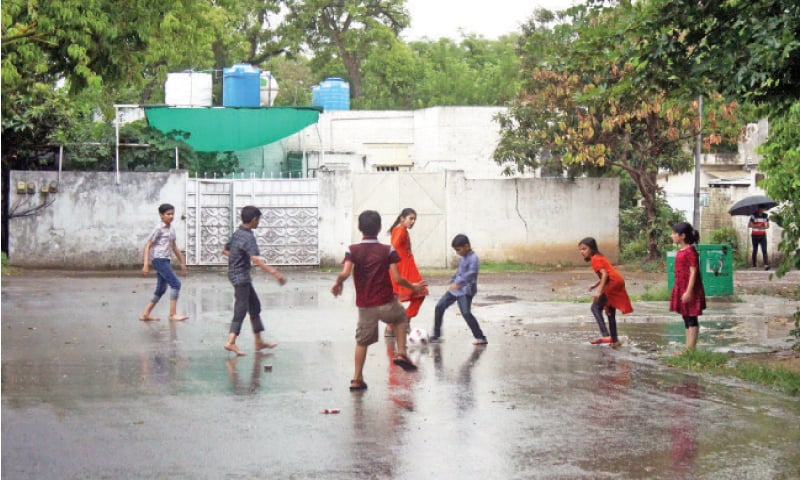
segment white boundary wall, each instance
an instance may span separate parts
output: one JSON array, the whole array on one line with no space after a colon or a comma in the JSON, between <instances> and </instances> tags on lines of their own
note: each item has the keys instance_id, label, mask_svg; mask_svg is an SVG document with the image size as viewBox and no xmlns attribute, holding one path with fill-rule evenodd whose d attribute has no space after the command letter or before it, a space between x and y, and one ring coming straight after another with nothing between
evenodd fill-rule
<instances>
[{"instance_id":1,"label":"white boundary wall","mask_svg":"<svg viewBox=\"0 0 800 480\"><path fill-rule=\"evenodd\" d=\"M466 233L483 261L514 261L538 264L580 264L582 260L577 252L577 241L586 236L595 236L602 251L614 262L618 256L618 207L619 187L617 179L467 179L460 170L417 174L389 173L363 174L334 171L319 173L319 244L321 265L338 266L347 246L360 240L355 220L362 209L374 209L382 214L384 226L380 239L387 243L386 230L403 207L419 209L420 220L411 233L416 258L421 267L452 267L457 260L449 244L456 233ZM117 185L114 172L61 172L33 172L11 171L10 204L21 212L53 199L53 203L33 215L9 219L9 259L12 265L32 267L97 269L140 266L145 238L159 221L157 210L159 203L172 203L176 209L177 245L185 245L186 225L185 221L187 173L183 170L160 173L123 172ZM32 194L18 194L15 187L19 181L36 183L37 192ZM57 193L39 193L40 184L58 181ZM420 192L428 192L427 200L408 185L420 185Z\"/></svg>"}]
</instances>

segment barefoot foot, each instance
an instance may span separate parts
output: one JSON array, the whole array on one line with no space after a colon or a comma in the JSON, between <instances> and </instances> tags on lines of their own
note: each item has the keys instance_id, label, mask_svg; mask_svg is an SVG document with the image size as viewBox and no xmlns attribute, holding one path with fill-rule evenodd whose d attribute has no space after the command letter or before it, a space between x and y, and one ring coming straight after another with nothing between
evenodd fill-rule
<instances>
[{"instance_id":1,"label":"barefoot foot","mask_svg":"<svg viewBox=\"0 0 800 480\"><path fill-rule=\"evenodd\" d=\"M255 347L256 351L258 351L266 348L270 349L274 348L278 346L278 344L276 343L262 341L258 341L255 343Z\"/></svg>"},{"instance_id":2,"label":"barefoot foot","mask_svg":"<svg viewBox=\"0 0 800 480\"><path fill-rule=\"evenodd\" d=\"M180 315L176 314L169 317L169 320L174 321L183 321L188 319L189 317L184 315Z\"/></svg>"},{"instance_id":3,"label":"barefoot foot","mask_svg":"<svg viewBox=\"0 0 800 480\"><path fill-rule=\"evenodd\" d=\"M147 322L154 321L160 321L160 318L147 315L141 315L139 319L141 321Z\"/></svg>"},{"instance_id":4,"label":"barefoot foot","mask_svg":"<svg viewBox=\"0 0 800 480\"><path fill-rule=\"evenodd\" d=\"M237 344L227 343L229 344L225 344L224 349L231 352L235 353L238 356L245 356L246 354L239 349L236 345Z\"/></svg>"}]
</instances>

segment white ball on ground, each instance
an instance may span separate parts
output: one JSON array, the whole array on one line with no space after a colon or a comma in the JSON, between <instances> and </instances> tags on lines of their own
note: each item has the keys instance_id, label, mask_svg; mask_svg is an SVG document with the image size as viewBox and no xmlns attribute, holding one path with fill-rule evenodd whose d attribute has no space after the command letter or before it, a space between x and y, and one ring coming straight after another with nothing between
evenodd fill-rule
<instances>
[{"instance_id":1,"label":"white ball on ground","mask_svg":"<svg viewBox=\"0 0 800 480\"><path fill-rule=\"evenodd\" d=\"M421 328L411 328L408 333L407 338L407 345L410 347L427 345L429 341L429 337L427 331Z\"/></svg>"}]
</instances>

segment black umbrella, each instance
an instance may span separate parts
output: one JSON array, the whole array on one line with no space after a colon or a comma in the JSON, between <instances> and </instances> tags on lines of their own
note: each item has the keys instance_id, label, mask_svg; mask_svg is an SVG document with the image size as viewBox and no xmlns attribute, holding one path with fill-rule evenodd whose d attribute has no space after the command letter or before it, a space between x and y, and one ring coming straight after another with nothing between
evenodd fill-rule
<instances>
[{"instance_id":1,"label":"black umbrella","mask_svg":"<svg viewBox=\"0 0 800 480\"><path fill-rule=\"evenodd\" d=\"M749 216L755 214L761 205L766 210L776 207L777 203L769 197L765 195L753 195L755 196L750 196L736 202L729 210L729 215L736 215Z\"/></svg>"}]
</instances>

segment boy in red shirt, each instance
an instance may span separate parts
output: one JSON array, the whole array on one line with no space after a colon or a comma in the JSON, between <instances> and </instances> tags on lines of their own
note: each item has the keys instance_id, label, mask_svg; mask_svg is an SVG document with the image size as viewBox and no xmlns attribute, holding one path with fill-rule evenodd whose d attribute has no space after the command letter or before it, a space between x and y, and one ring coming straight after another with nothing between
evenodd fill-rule
<instances>
[{"instance_id":1,"label":"boy in red shirt","mask_svg":"<svg viewBox=\"0 0 800 480\"><path fill-rule=\"evenodd\" d=\"M393 291L392 282L410 289L415 293L421 293L426 286L424 282L411 283L400 275L397 264L400 260L398 254L391 246L382 244L376 239L381 227L381 218L379 212L368 210L359 214L358 225L363 235L362 243L350 245L343 260L343 268L331 290L333 296L338 296L342 293L343 283L353 274L356 293L356 304L359 309L359 318L356 331L355 372L350 384L350 391L363 390L368 387L363 378L363 372L368 346L378 341L378 320L391 325L396 333L397 354L392 362L406 370L413 370L417 368L406 355L406 337L408 322L405 310L396 298Z\"/></svg>"},{"instance_id":2,"label":"boy in red shirt","mask_svg":"<svg viewBox=\"0 0 800 480\"><path fill-rule=\"evenodd\" d=\"M755 269L757 265L757 255L759 247L761 248L764 266L765 271L770 269L767 253L767 239L766 234L769 227L769 219L764 205L759 205L756 212L749 217L748 227L751 228L752 254L752 265Z\"/></svg>"}]
</instances>

